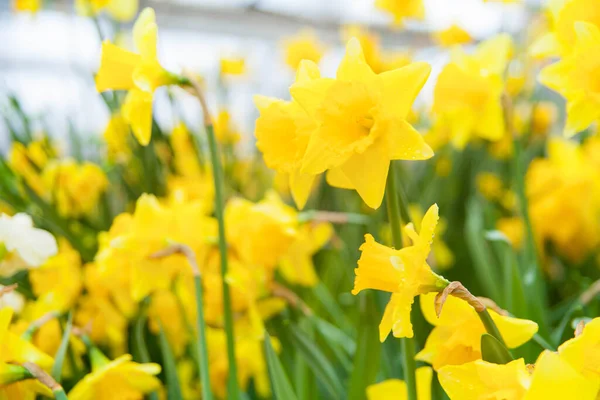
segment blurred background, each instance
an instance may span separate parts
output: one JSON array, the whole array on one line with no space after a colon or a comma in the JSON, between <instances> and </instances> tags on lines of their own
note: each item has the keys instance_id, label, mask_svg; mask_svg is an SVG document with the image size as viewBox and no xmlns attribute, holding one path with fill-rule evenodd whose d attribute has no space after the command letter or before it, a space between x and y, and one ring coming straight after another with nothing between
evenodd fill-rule
<instances>
[{"instance_id":1,"label":"blurred background","mask_svg":"<svg viewBox=\"0 0 600 400\"><path fill-rule=\"evenodd\" d=\"M205 80L213 106L227 108L242 137L242 149L249 151L252 147L252 130L257 113L252 101L253 93L287 98L287 89L293 80L294 72L284 61L284 40L310 26L325 49L320 65L324 75L332 75L344 52L343 27L358 24L379 35L381 48L391 51L407 51L413 59L428 61L433 65L433 74L418 102L429 103L436 75L447 60L448 51L432 42L431 34L454 25L466 30L477 42L504 30L518 37L543 1L533 0L512 3L484 2L480 0L425 0L425 19L420 21L407 20L402 30L390 25L392 17L374 7L374 0L161 0L140 0L139 7L151 6L156 10L159 33L159 58L164 66L177 72L184 68L199 73ZM34 129L46 131L66 147L68 131L76 132L86 140L94 140L100 137L109 116L109 111L94 88L93 75L98 68L101 38L127 42L132 22L119 24L101 13L95 20L78 15L73 0L47 0L37 13L17 12L11 0L1 0L0 5L0 110L6 117L9 95L17 98L26 114L33 117ZM168 104L168 95L182 97L179 102L185 120L193 125L198 123L199 116L194 100L175 92L168 94L165 89L158 89L155 110L157 121L167 129L173 125L173 114ZM220 62L222 58L244 59L244 73L225 82L220 77ZM7 152L9 134L7 124L0 123L0 150Z\"/></svg>"}]
</instances>

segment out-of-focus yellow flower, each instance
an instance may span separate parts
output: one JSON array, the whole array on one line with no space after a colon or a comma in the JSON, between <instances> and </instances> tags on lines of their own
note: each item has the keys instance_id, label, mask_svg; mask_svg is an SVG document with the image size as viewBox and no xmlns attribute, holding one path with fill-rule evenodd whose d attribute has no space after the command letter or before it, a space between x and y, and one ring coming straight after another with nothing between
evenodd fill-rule
<instances>
[{"instance_id":1,"label":"out-of-focus yellow flower","mask_svg":"<svg viewBox=\"0 0 600 400\"><path fill-rule=\"evenodd\" d=\"M496 201L500 199L503 193L503 182L496 174L488 172L480 172L476 177L476 182L478 191L489 201Z\"/></svg>"},{"instance_id":2,"label":"out-of-focus yellow flower","mask_svg":"<svg viewBox=\"0 0 600 400\"><path fill-rule=\"evenodd\" d=\"M12 0L14 12L24 12L37 13L42 7L42 0Z\"/></svg>"},{"instance_id":3,"label":"out-of-focus yellow flower","mask_svg":"<svg viewBox=\"0 0 600 400\"><path fill-rule=\"evenodd\" d=\"M573 51L576 41L576 35L575 23L579 21L587 22L600 27L600 4L594 0L550 0L547 5L548 14L551 19L552 30L537 39L530 48L530 51L535 57L542 58L553 56L565 56L569 54Z\"/></svg>"},{"instance_id":4,"label":"out-of-focus yellow flower","mask_svg":"<svg viewBox=\"0 0 600 400\"><path fill-rule=\"evenodd\" d=\"M408 399L407 387L404 381L397 379L390 379L367 387L367 400L403 400ZM431 400L431 393L432 369L429 367L419 367L416 371L417 398L424 400Z\"/></svg>"},{"instance_id":5,"label":"out-of-focus yellow flower","mask_svg":"<svg viewBox=\"0 0 600 400\"><path fill-rule=\"evenodd\" d=\"M291 37L284 39L283 44L285 48L285 61L292 69L296 70L299 66L302 60L308 60L317 63L320 61L324 51L323 45L319 42L318 38L313 30L306 29L301 31L297 34Z\"/></svg>"},{"instance_id":6,"label":"out-of-focus yellow flower","mask_svg":"<svg viewBox=\"0 0 600 400\"><path fill-rule=\"evenodd\" d=\"M557 62L544 68L540 73L539 78L541 83L558 92L567 99L567 118L564 133L568 138L586 129L593 123L600 119L600 28L590 23L584 22L575 22L575 39L572 52Z\"/></svg>"},{"instance_id":7,"label":"out-of-focus yellow flower","mask_svg":"<svg viewBox=\"0 0 600 400\"><path fill-rule=\"evenodd\" d=\"M496 225L497 229L505 235L514 249L521 249L524 242L525 232L525 227L523 221L520 217L506 217L498 219Z\"/></svg>"},{"instance_id":8,"label":"out-of-focus yellow flower","mask_svg":"<svg viewBox=\"0 0 600 400\"><path fill-rule=\"evenodd\" d=\"M594 157L593 149L597 139L591 138L581 146L569 141L555 138L548 142L548 157L535 159L530 164L525 179L530 218L536 238L540 244L547 242L552 243L560 254L577 263L585 258L600 242L600 227L596 222L596 216L600 215L600 195L598 163ZM539 248L545 248L541 244Z\"/></svg>"},{"instance_id":9,"label":"out-of-focus yellow flower","mask_svg":"<svg viewBox=\"0 0 600 400\"><path fill-rule=\"evenodd\" d=\"M92 372L83 377L71 390L68 395L69 399L76 400L85 400L89 399L106 400L134 398L143 398L145 394L155 391L161 386L160 380L154 376L161 372L160 365L153 363L141 364L131 361L132 357L128 353L110 361L97 349L93 348L90 357L92 361Z\"/></svg>"},{"instance_id":10,"label":"out-of-focus yellow flower","mask_svg":"<svg viewBox=\"0 0 600 400\"><path fill-rule=\"evenodd\" d=\"M255 203L239 198L230 200L225 208L225 218L228 238L232 248L243 262L253 266L268 268L274 268L291 246L297 236L297 213L292 207L285 205L275 192L270 191L262 201Z\"/></svg>"},{"instance_id":11,"label":"out-of-focus yellow flower","mask_svg":"<svg viewBox=\"0 0 600 400\"><path fill-rule=\"evenodd\" d=\"M162 326L175 356L179 357L183 354L190 339L189 332L182 313L183 309L183 304L179 305L179 301L174 293L168 290L159 290L152 295L148 313L150 324L149 326L153 333L158 334Z\"/></svg>"},{"instance_id":12,"label":"out-of-focus yellow flower","mask_svg":"<svg viewBox=\"0 0 600 400\"><path fill-rule=\"evenodd\" d=\"M532 110L531 121L532 134L543 136L547 134L557 118L558 111L556 106L553 102L543 101L534 105Z\"/></svg>"},{"instance_id":13,"label":"out-of-focus yellow flower","mask_svg":"<svg viewBox=\"0 0 600 400\"><path fill-rule=\"evenodd\" d=\"M240 134L234 125L231 121L231 117L228 111L222 109L218 114L216 119L213 124L214 133L218 141L223 144L227 144L231 145L237 143L241 138Z\"/></svg>"},{"instance_id":14,"label":"out-of-focus yellow flower","mask_svg":"<svg viewBox=\"0 0 600 400\"><path fill-rule=\"evenodd\" d=\"M86 16L95 15L102 11L107 11L111 17L120 22L127 22L133 19L138 12L139 4L139 0L75 0L75 8L78 14Z\"/></svg>"},{"instance_id":15,"label":"out-of-focus yellow flower","mask_svg":"<svg viewBox=\"0 0 600 400\"><path fill-rule=\"evenodd\" d=\"M425 9L423 4L423 0L375 0L375 6L380 9L392 15L393 17L394 24L402 26L403 20L407 18L412 19L423 19L425 15Z\"/></svg>"},{"instance_id":16,"label":"out-of-focus yellow flower","mask_svg":"<svg viewBox=\"0 0 600 400\"><path fill-rule=\"evenodd\" d=\"M220 59L220 71L222 75L228 75L237 76L245 74L246 70L245 59L241 57L231 57L225 58L225 57Z\"/></svg>"},{"instance_id":17,"label":"out-of-focus yellow flower","mask_svg":"<svg viewBox=\"0 0 600 400\"><path fill-rule=\"evenodd\" d=\"M416 233L411 223L405 227L405 232L412 241L412 245L396 250L377 243L370 234L365 235L365 243L360 247L361 255L355 272L356 276L352 292L354 296L364 289L374 289L392 293L391 299L386 307L382 320L379 326L380 339L382 343L392 330L395 337L414 337L410 317L410 312L415 296L425 293L441 291L449 282L432 271L426 260L429 254L431 245L438 219L438 206L433 204L422 219L420 234Z\"/></svg>"},{"instance_id":18,"label":"out-of-focus yellow flower","mask_svg":"<svg viewBox=\"0 0 600 400\"><path fill-rule=\"evenodd\" d=\"M429 75L430 67L427 63L414 63L402 68L376 75L367 64L358 40L352 38L347 45L346 55L339 66L336 80L321 78L303 82L296 82L290 90L294 99L311 115L316 116L317 127L311 134L302 165L301 172L309 174L318 174L331 169L336 179L329 179L330 184L341 187L355 189L369 207L378 209L383 198L390 161L398 159L423 160L433 156L433 152L420 135L406 120L414 100Z\"/></svg>"},{"instance_id":19,"label":"out-of-focus yellow flower","mask_svg":"<svg viewBox=\"0 0 600 400\"><path fill-rule=\"evenodd\" d=\"M13 142L8 159L8 164L15 174L23 178L26 184L38 195L44 197L48 194L40 173L42 169L35 163L30 154L27 147L18 142Z\"/></svg>"},{"instance_id":20,"label":"out-of-focus yellow flower","mask_svg":"<svg viewBox=\"0 0 600 400\"><path fill-rule=\"evenodd\" d=\"M536 362L529 389L523 400L565 399L568 398L593 400L597 399L600 383L599 379L588 379L580 373L563 358L559 354L546 350L540 356Z\"/></svg>"},{"instance_id":21,"label":"out-of-focus yellow flower","mask_svg":"<svg viewBox=\"0 0 600 400\"><path fill-rule=\"evenodd\" d=\"M312 256L329 241L334 232L332 224L327 223L317 223L313 224L305 224L298 228L296 237L280 261L279 267L282 275L288 282L299 285L313 287L318 283L318 279L312 259Z\"/></svg>"},{"instance_id":22,"label":"out-of-focus yellow flower","mask_svg":"<svg viewBox=\"0 0 600 400\"><path fill-rule=\"evenodd\" d=\"M32 219L29 215L22 213L18 213L13 216L9 216L5 214L0 214L0 276L10 276L19 270L26 268L35 268L40 266L59 251L55 238L48 232L40 229L34 228Z\"/></svg>"},{"instance_id":23,"label":"out-of-focus yellow flower","mask_svg":"<svg viewBox=\"0 0 600 400\"><path fill-rule=\"evenodd\" d=\"M461 149L474 137L479 137L492 141L497 141L502 138L505 128L501 97L503 90L503 76L512 51L512 42L510 36L502 34L479 44L476 51L473 55L468 55L460 48L455 49L452 54L452 61L444 67L438 78L434 91L434 97L433 110L434 114L450 127L452 144Z\"/></svg>"},{"instance_id":24,"label":"out-of-focus yellow flower","mask_svg":"<svg viewBox=\"0 0 600 400\"><path fill-rule=\"evenodd\" d=\"M462 365L448 365L441 368L438 372L439 381L447 395L452 399L472 400L481 399L495 399L518 400L523 399L531 379L524 361L521 357L504 365L495 364L480 360L473 361Z\"/></svg>"},{"instance_id":25,"label":"out-of-focus yellow flower","mask_svg":"<svg viewBox=\"0 0 600 400\"><path fill-rule=\"evenodd\" d=\"M121 112L125 120L130 124L134 135L141 145L147 145L151 139L152 121L152 103L154 90L160 86L179 83L181 79L163 68L159 63L157 55L157 49L158 31L156 23L154 10L146 7L140 14L133 27L133 36L135 45L139 53L134 53L119 47L108 41L103 42L100 68L96 76L96 88L99 93L108 90L128 90Z\"/></svg>"},{"instance_id":26,"label":"out-of-focus yellow flower","mask_svg":"<svg viewBox=\"0 0 600 400\"><path fill-rule=\"evenodd\" d=\"M297 208L302 209L307 202L316 175L301 173L302 162L309 142L310 136L316 125L312 119L316 116L308 114L296 101L287 101L255 95L254 100L260 114L256 122L255 133L257 147L263 153L263 157L267 166L279 172L288 174L289 186ZM297 84L318 85L320 73L315 63L308 61L302 61L297 71L296 80ZM320 86L328 86L327 82L321 81Z\"/></svg>"},{"instance_id":27,"label":"out-of-focus yellow flower","mask_svg":"<svg viewBox=\"0 0 600 400\"><path fill-rule=\"evenodd\" d=\"M116 113L111 116L103 134L103 137L107 145L108 159L118 163L124 163L131 157L131 150L128 145L127 140L129 132L129 128L126 121L120 113Z\"/></svg>"},{"instance_id":28,"label":"out-of-focus yellow flower","mask_svg":"<svg viewBox=\"0 0 600 400\"><path fill-rule=\"evenodd\" d=\"M363 54L365 61L371 68L374 72L378 73L385 72L380 70L379 66L381 49L380 48L379 38L377 35L358 25L349 25L342 28L341 37L344 42L348 42L350 39L355 38L359 41L360 45L363 50Z\"/></svg>"},{"instance_id":29,"label":"out-of-focus yellow flower","mask_svg":"<svg viewBox=\"0 0 600 400\"><path fill-rule=\"evenodd\" d=\"M421 295L420 301L423 313L428 322L435 326L428 337L424 348L416 355L416 359L430 363L436 371L447 365L458 365L481 359L481 337L486 331L475 310L466 302L455 297L449 296L438 319L434 307L435 293ZM501 315L490 309L489 314L497 326L508 348L516 348L531 339L538 329L537 322Z\"/></svg>"},{"instance_id":30,"label":"out-of-focus yellow flower","mask_svg":"<svg viewBox=\"0 0 600 400\"><path fill-rule=\"evenodd\" d=\"M410 52L402 51L391 51L389 52L383 52L380 54L378 67L381 72L391 71L400 68L404 67L408 65L412 62L412 56ZM407 120L409 119L407 116Z\"/></svg>"},{"instance_id":31,"label":"out-of-focus yellow flower","mask_svg":"<svg viewBox=\"0 0 600 400\"><path fill-rule=\"evenodd\" d=\"M438 44L443 47L450 47L456 45L465 44L469 43L473 40L469 33L459 26L454 24L448 28L444 30L434 33L433 37Z\"/></svg>"},{"instance_id":32,"label":"out-of-focus yellow flower","mask_svg":"<svg viewBox=\"0 0 600 400\"><path fill-rule=\"evenodd\" d=\"M71 159L63 159L50 162L44 170L42 176L46 187L50 188L52 196L54 200L59 213L63 216L78 217L91 214L94 210L98 203L102 194L108 186L108 179L100 167L89 162L78 163Z\"/></svg>"}]
</instances>

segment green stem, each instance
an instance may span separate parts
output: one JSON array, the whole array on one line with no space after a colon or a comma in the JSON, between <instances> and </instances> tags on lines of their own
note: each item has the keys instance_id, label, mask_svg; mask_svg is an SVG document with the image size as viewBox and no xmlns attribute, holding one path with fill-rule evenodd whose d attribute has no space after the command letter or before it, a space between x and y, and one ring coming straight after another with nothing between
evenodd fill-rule
<instances>
[{"instance_id":1,"label":"green stem","mask_svg":"<svg viewBox=\"0 0 600 400\"><path fill-rule=\"evenodd\" d=\"M237 377L237 367L235 353L233 320L230 291L229 285L226 280L228 265L227 243L226 242L224 216L223 173L217 145L212 124L206 124L206 130L210 153L215 191L215 213L218 221L219 241L219 246L221 269L221 274L223 289L224 325L227 337L226 341L228 358L229 371L228 378L228 398L235 400L239 399L239 391Z\"/></svg>"},{"instance_id":2,"label":"green stem","mask_svg":"<svg viewBox=\"0 0 600 400\"><path fill-rule=\"evenodd\" d=\"M402 248L403 244L401 228L402 224L399 197L396 181L396 177L394 165L394 161L391 161L387 179L386 194L388 216L392 234L393 244L396 249ZM416 375L415 350L414 345L414 338L403 338L401 341L403 357L404 377L407 388L408 400L417 400Z\"/></svg>"},{"instance_id":3,"label":"green stem","mask_svg":"<svg viewBox=\"0 0 600 400\"><path fill-rule=\"evenodd\" d=\"M57 400L68 400L68 398L63 388L61 387L58 388L53 390L54 398Z\"/></svg>"},{"instance_id":4,"label":"green stem","mask_svg":"<svg viewBox=\"0 0 600 400\"><path fill-rule=\"evenodd\" d=\"M477 313L483 324L487 332L488 333L499 341L503 345L506 347L506 345L499 330L494 322L486 308L481 312Z\"/></svg>"},{"instance_id":5,"label":"green stem","mask_svg":"<svg viewBox=\"0 0 600 400\"><path fill-rule=\"evenodd\" d=\"M197 336L198 365L201 378L202 388L202 399L207 400L212 400L212 395L210 383L209 366L208 354L205 327L205 322L203 308L203 292L201 278L199 273L194 276L194 277L197 313L197 322L198 338Z\"/></svg>"}]
</instances>

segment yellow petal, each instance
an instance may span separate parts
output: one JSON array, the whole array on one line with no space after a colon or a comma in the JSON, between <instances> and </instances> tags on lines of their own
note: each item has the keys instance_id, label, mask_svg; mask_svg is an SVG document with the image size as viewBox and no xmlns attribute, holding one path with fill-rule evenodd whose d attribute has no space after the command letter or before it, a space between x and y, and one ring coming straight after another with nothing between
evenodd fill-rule
<instances>
[{"instance_id":1,"label":"yellow petal","mask_svg":"<svg viewBox=\"0 0 600 400\"><path fill-rule=\"evenodd\" d=\"M548 87L552 89L560 92L564 88L570 87L570 80L571 66L565 61L560 61L543 68L540 72L538 78L539 82Z\"/></svg>"},{"instance_id":2,"label":"yellow petal","mask_svg":"<svg viewBox=\"0 0 600 400\"><path fill-rule=\"evenodd\" d=\"M386 108L400 118L404 119L410 111L415 99L429 77L431 70L430 65L424 62L415 62L401 68L379 74L382 97L382 101Z\"/></svg>"},{"instance_id":3,"label":"yellow petal","mask_svg":"<svg viewBox=\"0 0 600 400\"><path fill-rule=\"evenodd\" d=\"M565 342L558 348L559 353L562 358L568 361L570 365L588 377L600 377L600 318L596 318L586 324L581 335Z\"/></svg>"},{"instance_id":4,"label":"yellow petal","mask_svg":"<svg viewBox=\"0 0 600 400\"><path fill-rule=\"evenodd\" d=\"M538 330L538 324L529 320L500 315L493 310L489 310L490 315L496 324L508 348L516 348L523 344L532 338Z\"/></svg>"},{"instance_id":5,"label":"yellow petal","mask_svg":"<svg viewBox=\"0 0 600 400\"><path fill-rule=\"evenodd\" d=\"M100 92L108 90L128 90L134 87L133 78L133 73L135 69L140 62L140 56L136 54L121 48L113 44L109 41L104 41L102 45L101 62L99 70L96 76L96 90Z\"/></svg>"},{"instance_id":6,"label":"yellow petal","mask_svg":"<svg viewBox=\"0 0 600 400\"><path fill-rule=\"evenodd\" d=\"M390 129L390 158L393 160L425 160L431 158L434 154L434 153L430 146L425 142L424 138L414 127L404 120L394 121L394 129Z\"/></svg>"},{"instance_id":7,"label":"yellow petal","mask_svg":"<svg viewBox=\"0 0 600 400\"><path fill-rule=\"evenodd\" d=\"M431 400L431 385L432 381L433 371L431 367L419 367L416 371L417 395L418 399L427 400Z\"/></svg>"},{"instance_id":8,"label":"yellow petal","mask_svg":"<svg viewBox=\"0 0 600 400\"><path fill-rule=\"evenodd\" d=\"M150 142L152 130L152 94L138 89L133 89L128 92L122 107L122 113L124 118L130 125L134 135L138 141L142 146L146 146Z\"/></svg>"},{"instance_id":9,"label":"yellow petal","mask_svg":"<svg viewBox=\"0 0 600 400\"><path fill-rule=\"evenodd\" d=\"M504 74L508 62L513 52L513 44L510 35L506 34L500 34L481 43L478 47L476 53L476 57L479 59L481 67L488 71L488 73L493 74L500 75Z\"/></svg>"},{"instance_id":10,"label":"yellow petal","mask_svg":"<svg viewBox=\"0 0 600 400\"><path fill-rule=\"evenodd\" d=\"M377 209L381 204L383 199L390 162L389 153L389 149L386 141L379 138L361 154L353 154L341 167L343 172L366 204L373 209Z\"/></svg>"},{"instance_id":11,"label":"yellow petal","mask_svg":"<svg viewBox=\"0 0 600 400\"><path fill-rule=\"evenodd\" d=\"M373 81L376 75L366 62L359 40L355 38L351 38L347 44L346 49L346 53L338 68L336 76L338 80L349 81L356 81L366 83Z\"/></svg>"},{"instance_id":12,"label":"yellow petal","mask_svg":"<svg viewBox=\"0 0 600 400\"><path fill-rule=\"evenodd\" d=\"M529 49L529 54L538 59L549 57L557 56L560 54L561 48L560 43L554 33L547 33L536 39L532 45Z\"/></svg>"},{"instance_id":13,"label":"yellow petal","mask_svg":"<svg viewBox=\"0 0 600 400\"><path fill-rule=\"evenodd\" d=\"M315 175L302 174L298 168L290 173L290 188L292 196L297 207L301 210L303 209L307 201L311 191L315 177Z\"/></svg>"},{"instance_id":14,"label":"yellow petal","mask_svg":"<svg viewBox=\"0 0 600 400\"><path fill-rule=\"evenodd\" d=\"M156 59L157 37L158 31L155 19L155 13L153 9L148 7L141 12L136 21L133 28L133 37L135 45L142 58L149 59Z\"/></svg>"},{"instance_id":15,"label":"yellow petal","mask_svg":"<svg viewBox=\"0 0 600 400\"><path fill-rule=\"evenodd\" d=\"M110 0L107 6L108 11L114 19L120 22L127 22L133 19L137 13L139 6L139 0Z\"/></svg>"},{"instance_id":16,"label":"yellow petal","mask_svg":"<svg viewBox=\"0 0 600 400\"><path fill-rule=\"evenodd\" d=\"M339 167L328 170L326 176L326 180L328 184L334 187L345 189L355 189L340 167Z\"/></svg>"},{"instance_id":17,"label":"yellow petal","mask_svg":"<svg viewBox=\"0 0 600 400\"><path fill-rule=\"evenodd\" d=\"M380 340L383 344L391 329L394 337L401 338L412 338L414 334L410 317L412 306L414 300L413 293L403 292L401 293L393 293L386 307L379 328Z\"/></svg>"},{"instance_id":18,"label":"yellow petal","mask_svg":"<svg viewBox=\"0 0 600 400\"><path fill-rule=\"evenodd\" d=\"M566 137L571 137L580 132L586 129L595 122L600 119L600 102L591 97L587 97L583 94L572 100L567 102L567 119L564 133Z\"/></svg>"},{"instance_id":19,"label":"yellow petal","mask_svg":"<svg viewBox=\"0 0 600 400\"><path fill-rule=\"evenodd\" d=\"M403 400L408 398L407 393L407 387L405 382L399 379L389 379L384 381L367 387L367 400Z\"/></svg>"}]
</instances>

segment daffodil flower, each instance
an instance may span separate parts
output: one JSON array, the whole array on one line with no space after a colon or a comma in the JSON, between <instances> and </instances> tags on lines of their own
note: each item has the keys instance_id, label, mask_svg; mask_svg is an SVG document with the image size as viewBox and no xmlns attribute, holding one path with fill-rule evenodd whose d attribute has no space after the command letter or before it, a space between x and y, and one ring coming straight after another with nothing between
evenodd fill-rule
<instances>
[{"instance_id":1,"label":"daffodil flower","mask_svg":"<svg viewBox=\"0 0 600 400\"><path fill-rule=\"evenodd\" d=\"M440 292L450 283L432 271L426 260L429 254L432 241L438 219L438 206L433 204L422 219L420 234L416 233L411 223L404 230L412 241L412 245L398 250L387 247L376 242L370 234L365 235L365 243L360 247L361 255L355 272L356 276L352 293L356 294L365 289L374 289L392 293L379 327L380 341L383 342L392 330L395 337L413 337L413 332L410 316L412 304L416 295L432 292Z\"/></svg>"},{"instance_id":2,"label":"daffodil flower","mask_svg":"<svg viewBox=\"0 0 600 400\"><path fill-rule=\"evenodd\" d=\"M345 56L338 69L336 79L320 78L294 83L290 90L292 96L316 122L316 127L311 134L301 168L302 173L315 175L330 170L344 179L343 187L350 187L356 190L368 206L377 209L382 202L390 160L424 160L433 156L433 151L424 141L422 136L406 121L415 98L429 76L430 68L428 64L420 62L380 74L375 74L366 62L359 41L354 37L348 43Z\"/></svg>"},{"instance_id":3,"label":"daffodil flower","mask_svg":"<svg viewBox=\"0 0 600 400\"><path fill-rule=\"evenodd\" d=\"M407 18L418 19L423 19L425 15L425 8L422 0L376 0L374 5L378 8L391 14L393 17L394 24L402 26L403 20Z\"/></svg>"},{"instance_id":4,"label":"daffodil flower","mask_svg":"<svg viewBox=\"0 0 600 400\"><path fill-rule=\"evenodd\" d=\"M367 400L407 400L408 396L406 383L404 381L397 379L389 379L384 381L367 387ZM416 375L417 395L419 400L431 400L431 395L432 369L429 367L421 367L416 370Z\"/></svg>"},{"instance_id":5,"label":"daffodil flower","mask_svg":"<svg viewBox=\"0 0 600 400\"><path fill-rule=\"evenodd\" d=\"M139 53L134 53L119 47L108 41L103 42L100 68L96 76L96 88L99 93L108 90L129 90L121 110L124 118L131 126L133 132L140 144L147 145L151 137L153 92L160 86L179 83L181 78L165 70L159 63L157 56L157 38L158 34L154 10L146 7L140 14L133 27L133 36L135 45Z\"/></svg>"},{"instance_id":6,"label":"daffodil flower","mask_svg":"<svg viewBox=\"0 0 600 400\"><path fill-rule=\"evenodd\" d=\"M297 70L302 60L307 60L318 64L323 54L323 47L319 42L315 32L311 30L303 30L291 37L284 39L283 44L285 52L285 63L294 70Z\"/></svg>"}]
</instances>

